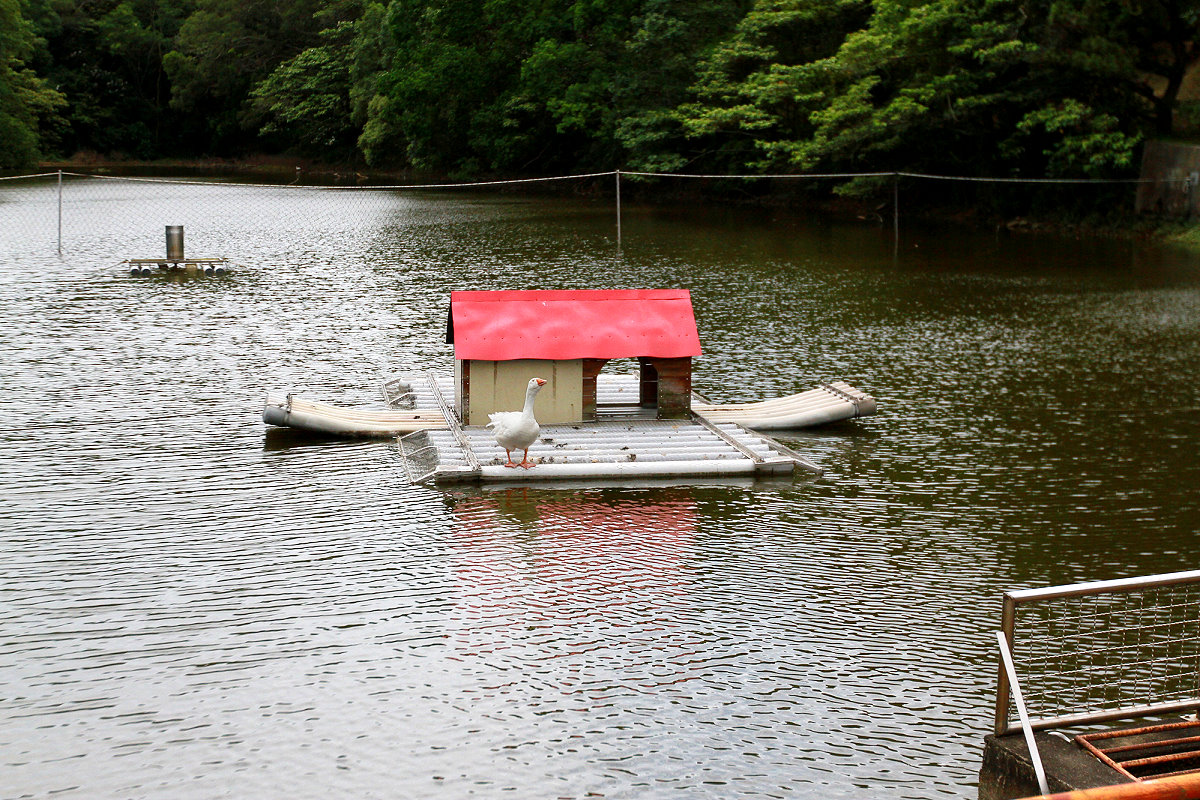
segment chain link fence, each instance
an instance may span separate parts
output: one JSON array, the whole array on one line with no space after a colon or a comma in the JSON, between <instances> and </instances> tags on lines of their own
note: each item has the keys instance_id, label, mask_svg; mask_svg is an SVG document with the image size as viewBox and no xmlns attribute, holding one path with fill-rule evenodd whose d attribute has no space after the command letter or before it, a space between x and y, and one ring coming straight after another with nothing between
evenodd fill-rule
<instances>
[{"instance_id":1,"label":"chain link fence","mask_svg":"<svg viewBox=\"0 0 1200 800\"><path fill-rule=\"evenodd\" d=\"M613 171L520 180L376 186L324 186L248 183L229 180L183 180L56 172L0 178L0 250L69 253L80 240L134 258L155 258L163 252L163 225L185 225L189 255L216 255L227 237L247 235L267 224L282 226L282 233L319 230L332 225L331 236L344 232L349 219L356 229L366 229L405 213L410 197L467 190L518 191L573 188L576 193L614 198L614 231L620 244L622 183L641 198L666 198L680 193L741 184L759 194L774 192L786 197L849 180L870 183L881 202L872 207L866 218L891 228L898 238L905 208L939 207L943 214L962 209L1059 208L1088 204L1132 210L1139 184L1153 183L1158 191L1183 195L1196 191L1192 177L1166 178L1157 181L976 178L893 172L753 175L695 175Z\"/></svg>"},{"instance_id":2,"label":"chain link fence","mask_svg":"<svg viewBox=\"0 0 1200 800\"><path fill-rule=\"evenodd\" d=\"M1200 708L1200 570L1147 577L1011 592L1005 595L1002 631L1007 639L1032 729L1047 729L1103 721L1165 714ZM1020 728L1011 718L1011 687L1005 671L1001 669L994 730L1000 735Z\"/></svg>"}]
</instances>

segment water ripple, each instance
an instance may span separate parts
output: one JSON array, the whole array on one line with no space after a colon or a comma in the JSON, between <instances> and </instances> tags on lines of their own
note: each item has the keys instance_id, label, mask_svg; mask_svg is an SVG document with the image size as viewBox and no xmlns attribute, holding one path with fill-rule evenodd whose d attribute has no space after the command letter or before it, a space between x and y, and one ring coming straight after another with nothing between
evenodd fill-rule
<instances>
[{"instance_id":1,"label":"water ripple","mask_svg":"<svg viewBox=\"0 0 1200 800\"><path fill-rule=\"evenodd\" d=\"M67 257L47 256L49 185L26 187L14 225L0 224L0 420L0 565L1 797L429 796L930 798L974 796L980 738L989 725L1001 589L1176 569L1197 559L1194 443L1200 431L1200 276L1185 261L1137 252L1133 271L1111 247L932 234L900 252L876 230L767 222L750 215L627 208L619 252L610 207L590 201L365 193L338 205L321 193L70 184L71 202L103 214L108 226L66 221ZM407 485L392 444L267 435L258 416L266 389L296 389L330 402L370 402L381 374L449 365L444 338L447 291L462 288L639 288L690 287L706 351L697 363L696 388L718 400L755 399L842 377L880 398L878 417L791 435L787 441L826 468L820 479L764 483L446 492ZM228 255L242 266L225 277L128 276L115 263L162 246L146 219L187 224L190 250Z\"/></svg>"}]
</instances>

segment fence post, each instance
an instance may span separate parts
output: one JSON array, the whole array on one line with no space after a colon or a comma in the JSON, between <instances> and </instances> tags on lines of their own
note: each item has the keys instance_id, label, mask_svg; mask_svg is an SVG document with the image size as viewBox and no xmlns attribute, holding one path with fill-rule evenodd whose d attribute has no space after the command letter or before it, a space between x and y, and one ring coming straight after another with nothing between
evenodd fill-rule
<instances>
[{"instance_id":1,"label":"fence post","mask_svg":"<svg viewBox=\"0 0 1200 800\"><path fill-rule=\"evenodd\" d=\"M57 216L57 252L60 257L62 253L62 169L57 170L57 186L58 194L57 203L58 207Z\"/></svg>"},{"instance_id":2,"label":"fence post","mask_svg":"<svg viewBox=\"0 0 1200 800\"><path fill-rule=\"evenodd\" d=\"M999 670L994 720L994 731L996 735L1005 735L1009 730L1010 685L1007 672L1002 660ZM1006 592L1003 601L1001 624L1001 630L1010 654L1015 647L1016 601Z\"/></svg>"},{"instance_id":3,"label":"fence post","mask_svg":"<svg viewBox=\"0 0 1200 800\"><path fill-rule=\"evenodd\" d=\"M898 247L899 216L898 199L898 189L899 173L893 173L893 232L894 242Z\"/></svg>"},{"instance_id":4,"label":"fence post","mask_svg":"<svg viewBox=\"0 0 1200 800\"><path fill-rule=\"evenodd\" d=\"M615 170L616 199L616 220L617 242L618 251L622 244L621 221L621 185L620 178L621 174L620 170Z\"/></svg>"}]
</instances>

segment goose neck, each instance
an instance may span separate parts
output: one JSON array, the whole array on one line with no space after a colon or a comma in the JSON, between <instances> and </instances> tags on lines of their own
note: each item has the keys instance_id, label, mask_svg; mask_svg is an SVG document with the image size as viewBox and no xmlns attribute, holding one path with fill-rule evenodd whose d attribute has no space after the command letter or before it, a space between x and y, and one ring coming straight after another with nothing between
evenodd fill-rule
<instances>
[{"instance_id":1,"label":"goose neck","mask_svg":"<svg viewBox=\"0 0 1200 800\"><path fill-rule=\"evenodd\" d=\"M535 398L540 387L536 386L530 386L527 390L523 413L528 416L532 415L534 411Z\"/></svg>"}]
</instances>

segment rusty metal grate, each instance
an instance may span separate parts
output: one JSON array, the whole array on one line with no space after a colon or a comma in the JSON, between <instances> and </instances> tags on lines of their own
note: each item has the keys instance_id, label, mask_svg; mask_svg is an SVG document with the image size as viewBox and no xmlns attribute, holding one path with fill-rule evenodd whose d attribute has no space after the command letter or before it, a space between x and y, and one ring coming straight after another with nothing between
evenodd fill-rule
<instances>
[{"instance_id":1,"label":"rusty metal grate","mask_svg":"<svg viewBox=\"0 0 1200 800\"><path fill-rule=\"evenodd\" d=\"M1200 720L1189 721L1083 734L1075 737L1075 741L1103 762L1120 773L1136 781L1189 774L1200 773Z\"/></svg>"}]
</instances>

